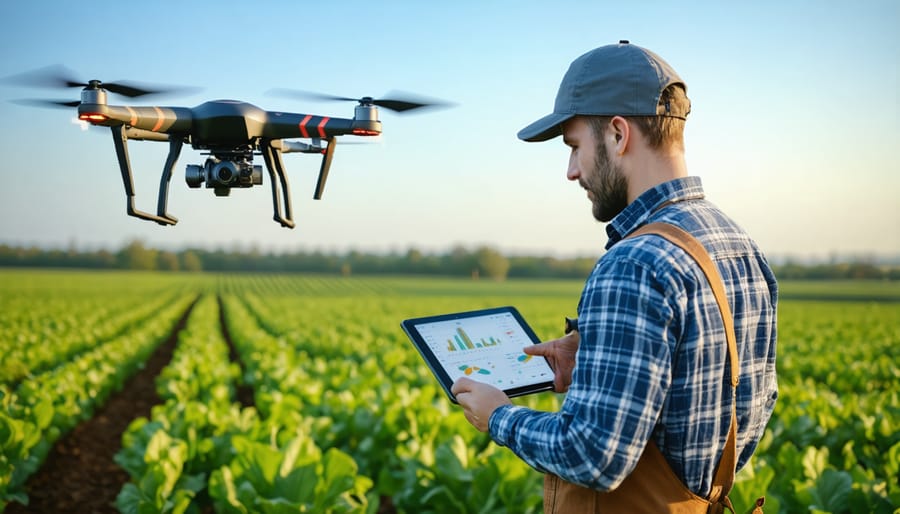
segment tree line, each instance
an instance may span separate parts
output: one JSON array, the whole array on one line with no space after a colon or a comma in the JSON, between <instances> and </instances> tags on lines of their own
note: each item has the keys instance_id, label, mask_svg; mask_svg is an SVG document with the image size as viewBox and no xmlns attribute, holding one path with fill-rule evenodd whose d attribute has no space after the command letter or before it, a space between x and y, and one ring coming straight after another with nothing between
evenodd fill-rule
<instances>
[{"instance_id":1,"label":"tree line","mask_svg":"<svg viewBox=\"0 0 900 514\"><path fill-rule=\"evenodd\" d=\"M152 248L139 241L132 241L116 251L102 250L86 251L0 245L0 266L100 269L122 269L177 272L309 272L350 275L355 274L410 274L454 276L503 280L507 278L586 278L596 262L597 257L562 258L526 256L506 256L487 245L470 250L459 245L443 253L425 253L414 248L403 252L381 254L352 251L342 253L317 251L284 253L264 253L257 250L221 250L187 249L179 251L169 251ZM872 263L859 262L806 265L788 262L773 267L779 279L814 280L866 279L873 280L900 280L900 266L879 266Z\"/></svg>"}]
</instances>

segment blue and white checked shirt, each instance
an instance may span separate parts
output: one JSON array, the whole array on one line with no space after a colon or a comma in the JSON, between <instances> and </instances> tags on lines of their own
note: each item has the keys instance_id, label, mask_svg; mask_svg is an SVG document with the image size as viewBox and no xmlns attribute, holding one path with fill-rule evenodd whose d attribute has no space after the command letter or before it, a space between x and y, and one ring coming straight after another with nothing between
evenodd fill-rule
<instances>
[{"instance_id":1,"label":"blue and white checked shirt","mask_svg":"<svg viewBox=\"0 0 900 514\"><path fill-rule=\"evenodd\" d=\"M630 232L649 222L664 221L685 229L701 242L715 262L724 281L734 320L740 364L740 381L737 392L739 470L753 452L772 413L777 395L775 360L777 284L764 256L744 231L704 198L700 178L688 177L667 182L643 193L608 224L607 253L599 260L586 283L578 308L580 340L573 380L559 413L547 413L516 406L502 406L491 415L489 430L494 441L509 448L532 467L595 490L612 490L633 470L649 439L653 438L678 477L695 493L707 497L728 432L732 401L725 329L713 293L697 263L679 247L655 235L623 240Z\"/></svg>"}]
</instances>

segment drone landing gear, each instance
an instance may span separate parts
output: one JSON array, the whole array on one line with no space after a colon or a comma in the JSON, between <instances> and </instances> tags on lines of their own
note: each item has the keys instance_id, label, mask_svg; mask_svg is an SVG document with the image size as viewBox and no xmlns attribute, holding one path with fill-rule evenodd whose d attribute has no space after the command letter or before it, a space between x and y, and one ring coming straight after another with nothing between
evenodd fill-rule
<instances>
[{"instance_id":1,"label":"drone landing gear","mask_svg":"<svg viewBox=\"0 0 900 514\"><path fill-rule=\"evenodd\" d=\"M175 164L179 156L183 143L182 138L169 138L169 152L161 178L157 209L157 215L152 214L138 210L135 206L135 195L133 179L127 147L127 135L124 125L117 125L111 127L117 156L126 194L126 206L128 215L150 221L154 221L161 225L173 225L177 223L178 219L167 213L168 188Z\"/></svg>"},{"instance_id":2,"label":"drone landing gear","mask_svg":"<svg viewBox=\"0 0 900 514\"><path fill-rule=\"evenodd\" d=\"M273 219L284 227L290 228L294 228L295 224L292 218L292 213L288 182L281 156L281 141L264 140L261 144L262 153L272 186L272 193L274 213ZM279 193L279 182L281 189L281 194L284 200L284 215L282 216L281 201Z\"/></svg>"},{"instance_id":3,"label":"drone landing gear","mask_svg":"<svg viewBox=\"0 0 900 514\"><path fill-rule=\"evenodd\" d=\"M327 147L323 148L319 146L318 141L311 144L277 140L261 140L260 146L272 186L272 195L274 212L273 219L284 227L295 228L295 223L292 218L292 211L287 176L284 169L282 154L287 152L322 153L323 155L313 199L320 200L322 196L335 149L336 138L326 138ZM284 202L284 212L282 215L282 197Z\"/></svg>"},{"instance_id":4,"label":"drone landing gear","mask_svg":"<svg viewBox=\"0 0 900 514\"><path fill-rule=\"evenodd\" d=\"M328 144L325 149L323 158L320 169L315 192L313 198L316 200L320 200L324 191L325 183L328 175L335 148L336 138L330 138L326 140Z\"/></svg>"}]
</instances>

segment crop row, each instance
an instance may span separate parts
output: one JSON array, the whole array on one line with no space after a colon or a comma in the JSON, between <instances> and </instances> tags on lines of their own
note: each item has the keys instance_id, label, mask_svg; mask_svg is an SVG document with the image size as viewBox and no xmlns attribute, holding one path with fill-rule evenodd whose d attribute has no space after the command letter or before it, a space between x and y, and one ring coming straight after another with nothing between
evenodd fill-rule
<instances>
[{"instance_id":1,"label":"crop row","mask_svg":"<svg viewBox=\"0 0 900 514\"><path fill-rule=\"evenodd\" d=\"M0 369L0 383L12 385L27 377L39 374L101 343L121 336L146 323L148 319L156 316L159 310L176 299L180 293L169 293L150 300L133 301L133 303L116 302L111 298L91 298L91 301L73 305L79 309L72 309L72 301L32 302L22 302L13 305L18 309L11 309L4 312L3 324L0 328L0 353L3 357ZM31 307L39 306L40 310Z\"/></svg>"},{"instance_id":2,"label":"crop row","mask_svg":"<svg viewBox=\"0 0 900 514\"><path fill-rule=\"evenodd\" d=\"M345 345L345 354L313 355L317 347L333 349L340 340L289 341L261 328L251 303L261 308L260 299L252 296L247 304L233 295L223 298L228 329L247 368L245 379L254 387L257 408L241 408L233 400L238 366L228 361L228 348L220 333L214 299L207 295L199 301L180 336L174 357L156 381L162 404L153 408L150 419L136 419L123 438L123 449L115 458L133 477L120 493L116 504L122 512L197 512L210 502L217 512L373 512L387 504L397 512L445 512L451 505L454 512L537 512L540 502L540 476L509 453L490 445L487 437L472 430L457 409L453 408L405 347L384 352L354 353ZM380 340L369 332L367 345Z\"/></svg>"},{"instance_id":3,"label":"crop row","mask_svg":"<svg viewBox=\"0 0 900 514\"><path fill-rule=\"evenodd\" d=\"M219 513L276 512L359 512L364 505L352 495L371 483L356 474L356 467L351 458L337 451L321 452L303 428L290 432L262 421L253 407L242 409L233 399L240 372L238 365L229 361L229 349L220 331L216 298L208 294L198 302L179 338L173 359L156 380L161 403L153 408L150 419L140 418L134 421L124 435L122 448L115 459L133 478L119 493L116 506L124 513L198 512L209 502Z\"/></svg>"},{"instance_id":4,"label":"crop row","mask_svg":"<svg viewBox=\"0 0 900 514\"><path fill-rule=\"evenodd\" d=\"M177 321L194 299L194 295L182 295L156 311L154 316L107 341L102 342L45 372L25 379L14 389L0 385L0 507L13 500L25 503L27 498L23 490L24 483L42 464L55 441L79 423L92 417L96 409L104 404L109 395L120 389L156 348L172 331Z\"/></svg>"}]
</instances>

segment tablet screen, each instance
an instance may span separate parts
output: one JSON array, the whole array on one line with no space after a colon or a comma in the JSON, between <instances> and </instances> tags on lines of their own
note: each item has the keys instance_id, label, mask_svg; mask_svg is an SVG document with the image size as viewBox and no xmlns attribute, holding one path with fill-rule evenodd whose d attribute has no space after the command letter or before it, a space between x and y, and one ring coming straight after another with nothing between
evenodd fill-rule
<instances>
[{"instance_id":1,"label":"tablet screen","mask_svg":"<svg viewBox=\"0 0 900 514\"><path fill-rule=\"evenodd\" d=\"M452 399L448 389L459 377L465 377L492 385L504 391L511 397L552 388L553 372L544 358L527 355L523 351L524 347L540 342L513 306L492 309L443 315L403 321L404 328Z\"/></svg>"}]
</instances>

